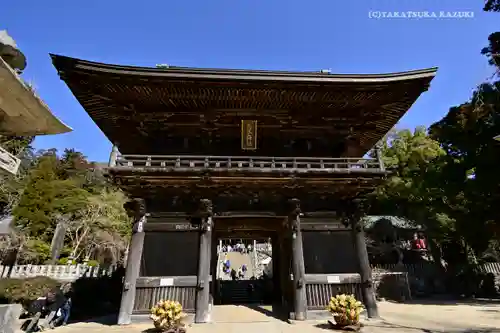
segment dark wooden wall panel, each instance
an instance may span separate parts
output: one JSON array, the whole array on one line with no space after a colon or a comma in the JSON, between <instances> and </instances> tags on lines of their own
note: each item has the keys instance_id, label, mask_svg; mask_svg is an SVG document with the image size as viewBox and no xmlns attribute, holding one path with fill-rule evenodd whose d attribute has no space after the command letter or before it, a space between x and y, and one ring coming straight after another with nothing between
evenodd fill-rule
<instances>
[{"instance_id":1,"label":"dark wooden wall panel","mask_svg":"<svg viewBox=\"0 0 500 333\"><path fill-rule=\"evenodd\" d=\"M308 231L306 230L302 232L305 268L306 274L320 274L343 273L354 273L358 271L357 263L350 230L320 231Z\"/></svg>"},{"instance_id":2,"label":"dark wooden wall panel","mask_svg":"<svg viewBox=\"0 0 500 333\"><path fill-rule=\"evenodd\" d=\"M141 263L141 272L140 276L146 277L159 276L188 276L197 275L199 237L197 231L188 231L184 232L172 231L162 231L158 232L146 232L144 244L143 256Z\"/></svg>"}]
</instances>

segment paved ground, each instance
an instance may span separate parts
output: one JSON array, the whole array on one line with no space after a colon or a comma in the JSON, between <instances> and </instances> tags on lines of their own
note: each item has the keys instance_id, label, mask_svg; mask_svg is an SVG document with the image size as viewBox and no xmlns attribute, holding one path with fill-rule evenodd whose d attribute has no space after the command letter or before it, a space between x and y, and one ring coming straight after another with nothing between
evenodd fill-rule
<instances>
[{"instance_id":1,"label":"paved ground","mask_svg":"<svg viewBox=\"0 0 500 333\"><path fill-rule=\"evenodd\" d=\"M362 332L369 333L435 333L440 332L455 333L500 333L500 303L440 304L401 304L385 302L379 302L381 320L366 321ZM300 333L315 333L328 332L324 320L312 320L304 322L289 324L273 317L269 313L267 308L255 310L245 306L218 306L213 309L212 324L193 325L188 328L188 333ZM53 330L54 333L93 333L116 332L128 333L151 332L152 324L136 324L125 327L108 326L92 323L77 323Z\"/></svg>"}]
</instances>

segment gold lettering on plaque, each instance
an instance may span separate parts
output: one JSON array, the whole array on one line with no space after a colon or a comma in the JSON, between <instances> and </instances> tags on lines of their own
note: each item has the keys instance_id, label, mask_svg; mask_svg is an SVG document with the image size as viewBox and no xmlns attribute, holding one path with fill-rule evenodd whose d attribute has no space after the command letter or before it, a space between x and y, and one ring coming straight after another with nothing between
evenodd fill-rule
<instances>
[{"instance_id":1,"label":"gold lettering on plaque","mask_svg":"<svg viewBox=\"0 0 500 333\"><path fill-rule=\"evenodd\" d=\"M257 121L255 120L242 120L241 123L241 131L242 149L245 150L256 150L257 148Z\"/></svg>"}]
</instances>

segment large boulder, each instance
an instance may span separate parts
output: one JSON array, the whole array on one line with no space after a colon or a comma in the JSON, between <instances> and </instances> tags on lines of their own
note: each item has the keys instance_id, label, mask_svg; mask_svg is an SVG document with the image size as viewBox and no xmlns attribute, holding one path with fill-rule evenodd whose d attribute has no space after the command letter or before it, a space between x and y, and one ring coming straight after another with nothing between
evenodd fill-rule
<instances>
[{"instance_id":1,"label":"large boulder","mask_svg":"<svg viewBox=\"0 0 500 333\"><path fill-rule=\"evenodd\" d=\"M23 71L26 67L27 63L26 58L23 53L19 50L15 41L7 32L6 30L0 30L0 56L9 66L18 71Z\"/></svg>"},{"instance_id":2,"label":"large boulder","mask_svg":"<svg viewBox=\"0 0 500 333\"><path fill-rule=\"evenodd\" d=\"M20 327L20 322L19 318L21 314L22 310L22 306L19 304L2 304L0 307L0 332L5 333L14 333L18 331Z\"/></svg>"}]
</instances>

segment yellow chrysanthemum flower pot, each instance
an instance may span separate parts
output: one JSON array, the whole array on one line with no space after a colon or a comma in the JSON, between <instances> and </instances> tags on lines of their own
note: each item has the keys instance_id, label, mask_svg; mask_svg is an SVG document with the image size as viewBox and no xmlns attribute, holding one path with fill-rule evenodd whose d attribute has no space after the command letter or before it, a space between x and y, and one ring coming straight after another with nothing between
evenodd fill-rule
<instances>
[{"instance_id":1,"label":"yellow chrysanthemum flower pot","mask_svg":"<svg viewBox=\"0 0 500 333\"><path fill-rule=\"evenodd\" d=\"M157 330L165 332L165 331L174 332L185 331L183 320L186 316L180 303L176 301L165 300L160 300L150 311L150 318L153 320L154 326Z\"/></svg>"},{"instance_id":2,"label":"yellow chrysanthemum flower pot","mask_svg":"<svg viewBox=\"0 0 500 333\"><path fill-rule=\"evenodd\" d=\"M354 295L348 295L342 294L331 298L327 307L327 311L328 311L333 315L335 322L338 326L344 326L357 325L359 322L360 314L363 310L363 306L361 302L357 301Z\"/></svg>"}]
</instances>

